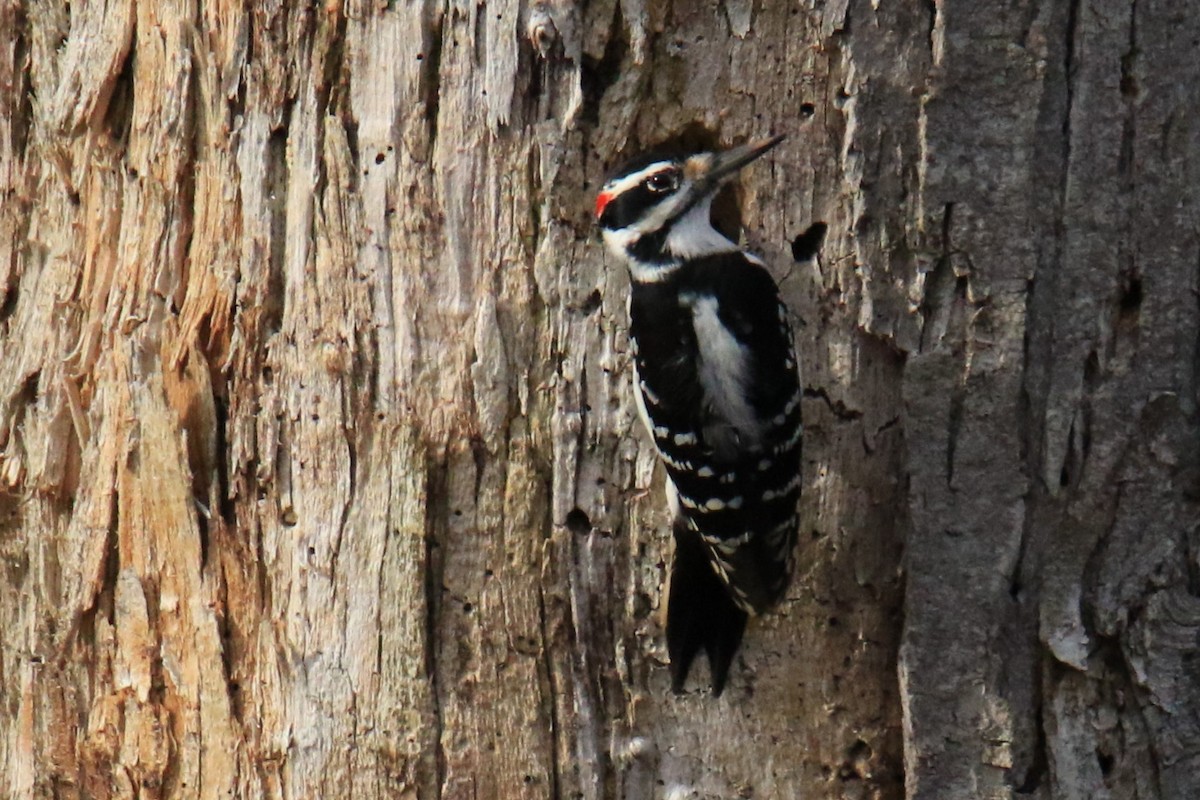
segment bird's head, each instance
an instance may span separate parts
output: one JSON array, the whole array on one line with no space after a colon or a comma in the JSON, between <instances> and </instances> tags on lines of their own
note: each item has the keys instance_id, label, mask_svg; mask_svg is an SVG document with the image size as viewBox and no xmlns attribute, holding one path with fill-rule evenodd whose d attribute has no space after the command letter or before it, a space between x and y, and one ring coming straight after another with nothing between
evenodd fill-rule
<instances>
[{"instance_id":1,"label":"bird's head","mask_svg":"<svg viewBox=\"0 0 1200 800\"><path fill-rule=\"evenodd\" d=\"M687 258L737 249L735 245L712 228L709 220L711 203L719 188L742 168L781 142L784 136L776 136L719 152L703 152L683 157L642 156L631 161L613 174L596 197L595 214L606 244L616 254L646 272L656 265L666 267Z\"/></svg>"}]
</instances>

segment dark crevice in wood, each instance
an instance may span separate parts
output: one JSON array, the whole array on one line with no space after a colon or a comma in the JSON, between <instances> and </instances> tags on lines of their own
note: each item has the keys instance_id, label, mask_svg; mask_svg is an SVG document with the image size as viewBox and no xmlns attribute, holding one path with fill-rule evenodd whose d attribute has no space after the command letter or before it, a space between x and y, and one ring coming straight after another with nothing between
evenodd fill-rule
<instances>
[{"instance_id":1,"label":"dark crevice in wood","mask_svg":"<svg viewBox=\"0 0 1200 800\"><path fill-rule=\"evenodd\" d=\"M862 419L863 411L848 407L840 400L832 400L824 387L805 387L803 391L804 397L822 400L838 420L848 421Z\"/></svg>"},{"instance_id":2,"label":"dark crevice in wood","mask_svg":"<svg viewBox=\"0 0 1200 800\"><path fill-rule=\"evenodd\" d=\"M36 370L27 375L18 393L18 397L23 404L27 405L32 405L36 403L40 388L41 370Z\"/></svg>"},{"instance_id":3,"label":"dark crevice in wood","mask_svg":"<svg viewBox=\"0 0 1200 800\"><path fill-rule=\"evenodd\" d=\"M965 407L967 391L966 382L968 376L965 371L966 365L964 360L964 372L959 380L954 383L950 394L947 421L947 434L946 457L946 484L952 491L955 471L955 460Z\"/></svg>"},{"instance_id":4,"label":"dark crevice in wood","mask_svg":"<svg viewBox=\"0 0 1200 800\"><path fill-rule=\"evenodd\" d=\"M214 409L215 429L214 434L216 487L219 512L223 521L233 529L237 526L236 506L233 500L229 477L229 447L228 438L229 406L227 398L214 391Z\"/></svg>"},{"instance_id":5,"label":"dark crevice in wood","mask_svg":"<svg viewBox=\"0 0 1200 800\"><path fill-rule=\"evenodd\" d=\"M472 32L472 40L476 66L484 65L488 62L486 16L490 11L488 6L480 4L476 6L474 17L474 28ZM487 91L485 87L481 91L482 96L487 96Z\"/></svg>"},{"instance_id":6,"label":"dark crevice in wood","mask_svg":"<svg viewBox=\"0 0 1200 800\"><path fill-rule=\"evenodd\" d=\"M953 293L951 286L955 281L950 242L954 203L946 203L943 208L940 242L941 251L932 269L925 279L921 299L917 311L921 318L921 330L918 348L921 352L927 352L937 345L943 337L951 312Z\"/></svg>"},{"instance_id":7,"label":"dark crevice in wood","mask_svg":"<svg viewBox=\"0 0 1200 800\"><path fill-rule=\"evenodd\" d=\"M437 528L449 508L446 484L446 467L428 457L425 472L426 523L423 571L424 581L424 671L428 682L435 750L432 756L434 767L434 799L442 798L447 776L447 757L443 743L445 732L445 721L442 706L438 652L439 647L438 622L442 607L443 561L439 551Z\"/></svg>"},{"instance_id":8,"label":"dark crevice in wood","mask_svg":"<svg viewBox=\"0 0 1200 800\"><path fill-rule=\"evenodd\" d=\"M235 644L231 620L227 611L228 591L228 586L224 585L220 590L226 603L226 609L215 614L218 634L220 642L218 648L221 663L222 673L224 678L232 716L240 722L244 721L243 697L239 682L235 679L233 651Z\"/></svg>"},{"instance_id":9,"label":"dark crevice in wood","mask_svg":"<svg viewBox=\"0 0 1200 800\"><path fill-rule=\"evenodd\" d=\"M284 263L287 240L287 224L286 213L288 194L288 178L287 147L291 119L294 103L289 100L282 112L282 120L279 127L271 131L267 144L265 172L265 195L268 204L270 240L269 246L267 284L262 299L261 331L267 335L278 333L282 325L284 289Z\"/></svg>"},{"instance_id":10,"label":"dark crevice in wood","mask_svg":"<svg viewBox=\"0 0 1200 800\"><path fill-rule=\"evenodd\" d=\"M1016 795L1032 795L1041 796L1040 789L1045 782L1049 771L1048 746L1046 735L1046 723L1044 711L1044 700L1041 695L1040 682L1033 680L1036 695L1032 711L1034 718L1032 727L1036 735L1036 741L1031 751L1033 759L1027 766L1025 773L1019 777L1022 781L1012 787Z\"/></svg>"},{"instance_id":11,"label":"dark crevice in wood","mask_svg":"<svg viewBox=\"0 0 1200 800\"><path fill-rule=\"evenodd\" d=\"M1136 74L1137 60L1140 53L1137 41L1137 0L1131 0L1130 7L1129 45L1127 51L1121 55L1120 66L1121 75L1119 85L1120 92L1126 99L1126 105L1130 112L1129 116L1132 120L1132 103L1140 94L1140 87Z\"/></svg>"},{"instance_id":12,"label":"dark crevice in wood","mask_svg":"<svg viewBox=\"0 0 1200 800\"><path fill-rule=\"evenodd\" d=\"M19 84L20 97L8 121L11 132L14 162L25 162L34 116L33 100L34 96L31 78L26 70L22 70L15 78ZM12 30L16 33L12 45L12 65L26 64L32 55L27 34L29 23L27 13L22 4L18 3L13 6Z\"/></svg>"},{"instance_id":13,"label":"dark crevice in wood","mask_svg":"<svg viewBox=\"0 0 1200 800\"><path fill-rule=\"evenodd\" d=\"M1136 322L1144 298L1142 278L1134 268L1123 273L1121 277L1120 293L1118 303L1121 319Z\"/></svg>"},{"instance_id":14,"label":"dark crevice in wood","mask_svg":"<svg viewBox=\"0 0 1200 800\"><path fill-rule=\"evenodd\" d=\"M347 100L350 94L352 71L347 68L346 59L347 21L346 15L340 9L334 13L336 27L333 32L322 36L318 34L317 41L328 41L328 48L325 52L321 66L321 81L317 88L317 107L324 110L326 115L336 115L340 108L349 104Z\"/></svg>"},{"instance_id":15,"label":"dark crevice in wood","mask_svg":"<svg viewBox=\"0 0 1200 800\"><path fill-rule=\"evenodd\" d=\"M1184 566L1186 574L1186 588L1189 594L1195 597L1200 597L1200 523L1196 523L1183 537L1183 548ZM1192 463L1189 473L1194 485L1185 489L1184 494L1195 503L1200 500L1200 463ZM1196 461L1200 462L1200 457L1194 457Z\"/></svg>"},{"instance_id":16,"label":"dark crevice in wood","mask_svg":"<svg viewBox=\"0 0 1200 800\"><path fill-rule=\"evenodd\" d=\"M584 124L595 126L599 124L600 110L604 94L618 79L622 73L622 65L628 53L629 45L620 4L614 4L614 11L609 34L602 57L598 59L584 52L580 69L581 86L583 98L580 119Z\"/></svg>"},{"instance_id":17,"label":"dark crevice in wood","mask_svg":"<svg viewBox=\"0 0 1200 800\"><path fill-rule=\"evenodd\" d=\"M548 692L543 698L543 707L545 716L549 723L550 757L550 796L556 798L561 797L561 775L562 765L559 759L559 737L562 733L555 700L559 696L560 688L556 684L553 660L551 656L551 627L548 617L545 596L545 589L539 582L537 594L538 615L541 638L540 658ZM544 528L549 529L550 521L547 515ZM547 491L547 498L551 494Z\"/></svg>"},{"instance_id":18,"label":"dark crevice in wood","mask_svg":"<svg viewBox=\"0 0 1200 800\"><path fill-rule=\"evenodd\" d=\"M444 45L444 16L438 11L428 23L425 36L426 44L425 53L418 57L423 65L420 74L420 89L424 102L424 113L429 134L426 152L432 154L437 143L438 135L438 116L440 108L441 78L440 66L442 61Z\"/></svg>"},{"instance_id":19,"label":"dark crevice in wood","mask_svg":"<svg viewBox=\"0 0 1200 800\"><path fill-rule=\"evenodd\" d=\"M933 55L935 48L935 44L934 39L937 27L938 15L938 5L937 0L925 0L925 4L928 15L928 22L926 38L929 44L930 52L930 63L934 62Z\"/></svg>"},{"instance_id":20,"label":"dark crevice in wood","mask_svg":"<svg viewBox=\"0 0 1200 800\"><path fill-rule=\"evenodd\" d=\"M132 124L135 99L135 83L133 79L137 37L135 24L131 33L129 49L113 82L105 107L100 109L103 113L103 127L114 142L122 148L126 145Z\"/></svg>"},{"instance_id":21,"label":"dark crevice in wood","mask_svg":"<svg viewBox=\"0 0 1200 800\"><path fill-rule=\"evenodd\" d=\"M1075 58L1076 54L1076 41L1079 36L1079 9L1081 0L1069 0L1064 60L1064 71L1066 94L1066 100L1062 124L1063 168L1060 202L1066 199L1067 180L1071 170L1071 141L1072 131L1071 126L1074 107L1076 72Z\"/></svg>"},{"instance_id":22,"label":"dark crevice in wood","mask_svg":"<svg viewBox=\"0 0 1200 800\"><path fill-rule=\"evenodd\" d=\"M1191 289L1193 301L1193 312L1196 323L1193 345L1192 366L1190 372L1185 372L1183 382L1182 401L1184 409L1195 416L1197 411L1197 405L1200 401L1200 251L1198 251L1194 264L1195 268L1193 285ZM1200 425L1200 418L1196 421ZM1200 484L1196 487L1200 491Z\"/></svg>"},{"instance_id":23,"label":"dark crevice in wood","mask_svg":"<svg viewBox=\"0 0 1200 800\"><path fill-rule=\"evenodd\" d=\"M1059 476L1059 488L1067 488L1077 483L1079 475L1079 467L1080 455L1076 446L1077 427L1075 422L1073 421L1068 431L1065 457L1061 466Z\"/></svg>"}]
</instances>

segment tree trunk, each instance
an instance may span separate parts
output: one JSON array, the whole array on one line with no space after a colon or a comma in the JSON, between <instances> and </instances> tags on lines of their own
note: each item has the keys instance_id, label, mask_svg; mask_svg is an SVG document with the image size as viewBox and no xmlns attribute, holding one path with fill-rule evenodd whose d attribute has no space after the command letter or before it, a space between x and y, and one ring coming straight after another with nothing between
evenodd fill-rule
<instances>
[{"instance_id":1,"label":"tree trunk","mask_svg":"<svg viewBox=\"0 0 1200 800\"><path fill-rule=\"evenodd\" d=\"M952 798L1188 798L1200 796L1200 213L1200 13L1164 0L759 3L571 2L240 4L0 1L0 796L15 798ZM669 536L661 476L629 391L625 274L593 237L590 205L609 167L654 144L717 148L780 131L790 138L717 202L717 221L766 258L797 318L807 421L799 571L781 608L752 623L723 697L711 698L702 666L681 696L670 694L661 625Z\"/></svg>"}]
</instances>

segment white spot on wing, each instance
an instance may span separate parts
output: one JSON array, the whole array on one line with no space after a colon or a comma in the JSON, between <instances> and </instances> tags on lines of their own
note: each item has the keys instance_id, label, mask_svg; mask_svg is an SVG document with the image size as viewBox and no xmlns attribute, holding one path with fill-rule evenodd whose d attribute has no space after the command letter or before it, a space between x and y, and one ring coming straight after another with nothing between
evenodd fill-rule
<instances>
[{"instance_id":1,"label":"white spot on wing","mask_svg":"<svg viewBox=\"0 0 1200 800\"><path fill-rule=\"evenodd\" d=\"M790 415L800 403L802 398L802 391L797 390L784 408L784 415Z\"/></svg>"},{"instance_id":2,"label":"white spot on wing","mask_svg":"<svg viewBox=\"0 0 1200 800\"><path fill-rule=\"evenodd\" d=\"M644 400L651 405L657 406L661 405L661 401L658 397L643 380L639 380L638 385L643 395Z\"/></svg>"},{"instance_id":3,"label":"white spot on wing","mask_svg":"<svg viewBox=\"0 0 1200 800\"><path fill-rule=\"evenodd\" d=\"M765 490L762 494L763 501L770 501L785 495L799 487L801 482L801 477L798 473L786 484L778 489L772 490Z\"/></svg>"}]
</instances>

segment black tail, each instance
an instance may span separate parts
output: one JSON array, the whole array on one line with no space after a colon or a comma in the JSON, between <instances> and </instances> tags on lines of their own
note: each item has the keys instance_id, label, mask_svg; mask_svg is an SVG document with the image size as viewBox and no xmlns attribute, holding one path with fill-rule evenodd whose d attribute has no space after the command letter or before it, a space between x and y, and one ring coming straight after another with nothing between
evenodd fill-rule
<instances>
[{"instance_id":1,"label":"black tail","mask_svg":"<svg viewBox=\"0 0 1200 800\"><path fill-rule=\"evenodd\" d=\"M671 570L667 620L667 640L673 691L680 693L696 654L703 648L709 661L714 697L722 693L731 663L741 642L748 615L734 604L726 587L713 569L704 544L697 533L687 530L679 520L674 526L675 552Z\"/></svg>"}]
</instances>

